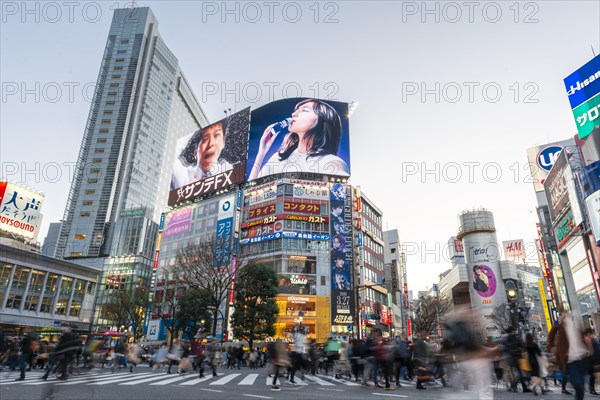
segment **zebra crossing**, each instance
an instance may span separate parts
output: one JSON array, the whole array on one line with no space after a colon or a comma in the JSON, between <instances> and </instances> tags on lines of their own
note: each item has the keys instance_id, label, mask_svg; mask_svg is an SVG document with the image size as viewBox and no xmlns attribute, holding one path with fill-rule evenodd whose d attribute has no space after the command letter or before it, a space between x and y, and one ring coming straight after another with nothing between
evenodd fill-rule
<instances>
[{"instance_id":1,"label":"zebra crossing","mask_svg":"<svg viewBox=\"0 0 600 400\"><path fill-rule=\"evenodd\" d=\"M46 385L69 386L79 385L100 386L108 385L129 386L143 385L154 386L176 385L181 387L192 386L202 386L213 387L237 385L242 386L266 385L271 387L273 378L265 375L264 371L260 373L245 373L239 372L225 373L221 372L216 377L209 374L200 378L197 373L179 374L167 374L163 371L129 372L117 372L113 373L104 370L100 370L76 375L71 375L68 380L64 381L51 377L46 380L41 380L43 372L28 372L24 381L14 381L19 376L18 372L0 373L0 387L7 386L41 386ZM295 385L283 378L279 378L277 384L302 387L310 385L314 386L331 387L339 386L356 387L362 385L358 382L342 379L336 379L330 375L317 374L313 375L305 375L303 380L296 376ZM403 382L403 384L410 384L413 382Z\"/></svg>"}]
</instances>

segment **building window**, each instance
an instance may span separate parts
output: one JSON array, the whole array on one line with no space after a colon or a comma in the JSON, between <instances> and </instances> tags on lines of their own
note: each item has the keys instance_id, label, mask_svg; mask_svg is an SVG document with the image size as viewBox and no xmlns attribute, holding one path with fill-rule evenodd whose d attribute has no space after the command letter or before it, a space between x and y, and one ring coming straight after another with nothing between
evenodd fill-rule
<instances>
[{"instance_id":1,"label":"building window","mask_svg":"<svg viewBox=\"0 0 600 400\"><path fill-rule=\"evenodd\" d=\"M119 62L123 62L126 60L123 58L118 58L114 61Z\"/></svg>"},{"instance_id":2,"label":"building window","mask_svg":"<svg viewBox=\"0 0 600 400\"><path fill-rule=\"evenodd\" d=\"M96 154L104 153L104 150L106 149L102 148L96 148L95 151Z\"/></svg>"},{"instance_id":3,"label":"building window","mask_svg":"<svg viewBox=\"0 0 600 400\"><path fill-rule=\"evenodd\" d=\"M128 51L126 50L119 50L118 49L117 54L124 54Z\"/></svg>"},{"instance_id":4,"label":"building window","mask_svg":"<svg viewBox=\"0 0 600 400\"><path fill-rule=\"evenodd\" d=\"M94 190L86 190L85 193L87 195L91 195L95 194L96 191Z\"/></svg>"},{"instance_id":5,"label":"building window","mask_svg":"<svg viewBox=\"0 0 600 400\"><path fill-rule=\"evenodd\" d=\"M109 92L108 91L107 96L112 97L113 97L117 96L117 92L112 91L114 92Z\"/></svg>"},{"instance_id":6,"label":"building window","mask_svg":"<svg viewBox=\"0 0 600 400\"><path fill-rule=\"evenodd\" d=\"M74 237L75 240L85 240L87 236L86 234L75 234Z\"/></svg>"},{"instance_id":7,"label":"building window","mask_svg":"<svg viewBox=\"0 0 600 400\"><path fill-rule=\"evenodd\" d=\"M119 87L119 83L112 83L111 82L110 87Z\"/></svg>"},{"instance_id":8,"label":"building window","mask_svg":"<svg viewBox=\"0 0 600 400\"><path fill-rule=\"evenodd\" d=\"M99 172L102 171L98 168L92 168L91 170L90 168L90 173L95 174L101 173Z\"/></svg>"},{"instance_id":9,"label":"building window","mask_svg":"<svg viewBox=\"0 0 600 400\"><path fill-rule=\"evenodd\" d=\"M84 200L83 203L83 205L87 206L91 206L93 203L93 201L91 200Z\"/></svg>"},{"instance_id":10,"label":"building window","mask_svg":"<svg viewBox=\"0 0 600 400\"><path fill-rule=\"evenodd\" d=\"M80 252L71 252L69 256L70 257L81 257L84 255Z\"/></svg>"},{"instance_id":11,"label":"building window","mask_svg":"<svg viewBox=\"0 0 600 400\"><path fill-rule=\"evenodd\" d=\"M127 44L129 43L129 39L122 39L120 43L123 44Z\"/></svg>"},{"instance_id":12,"label":"building window","mask_svg":"<svg viewBox=\"0 0 600 400\"><path fill-rule=\"evenodd\" d=\"M87 183L90 184L94 184L98 182L98 179L94 178L89 178L91 179L88 179Z\"/></svg>"},{"instance_id":13,"label":"building window","mask_svg":"<svg viewBox=\"0 0 600 400\"><path fill-rule=\"evenodd\" d=\"M116 66L115 65L114 70L122 70L123 68L123 66Z\"/></svg>"},{"instance_id":14,"label":"building window","mask_svg":"<svg viewBox=\"0 0 600 400\"><path fill-rule=\"evenodd\" d=\"M109 130L107 129L100 129L99 133L101 134L105 134L109 133Z\"/></svg>"},{"instance_id":15,"label":"building window","mask_svg":"<svg viewBox=\"0 0 600 400\"><path fill-rule=\"evenodd\" d=\"M116 105L115 104L115 102L113 101L108 101L105 103L105 105L110 106Z\"/></svg>"},{"instance_id":16,"label":"building window","mask_svg":"<svg viewBox=\"0 0 600 400\"><path fill-rule=\"evenodd\" d=\"M111 120L109 119L104 119L100 122L104 125L107 125L111 123Z\"/></svg>"},{"instance_id":17,"label":"building window","mask_svg":"<svg viewBox=\"0 0 600 400\"><path fill-rule=\"evenodd\" d=\"M111 110L105 110L103 113L103 115L112 115L113 113L113 111Z\"/></svg>"},{"instance_id":18,"label":"building window","mask_svg":"<svg viewBox=\"0 0 600 400\"><path fill-rule=\"evenodd\" d=\"M91 216L90 212L81 212L80 215L82 217L89 217Z\"/></svg>"}]
</instances>

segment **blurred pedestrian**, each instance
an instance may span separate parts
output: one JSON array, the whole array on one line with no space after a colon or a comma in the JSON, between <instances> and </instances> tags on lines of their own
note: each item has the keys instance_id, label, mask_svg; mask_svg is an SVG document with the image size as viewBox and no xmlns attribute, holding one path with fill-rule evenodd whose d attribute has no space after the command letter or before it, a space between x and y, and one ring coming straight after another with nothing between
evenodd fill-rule
<instances>
[{"instance_id":1,"label":"blurred pedestrian","mask_svg":"<svg viewBox=\"0 0 600 400\"><path fill-rule=\"evenodd\" d=\"M18 360L20 372L20 377L15 380L17 381L21 381L25 380L25 372L27 364L31 365L33 359L33 355L39 348L39 340L33 333L29 333L22 339L20 349L21 353Z\"/></svg>"},{"instance_id":2,"label":"blurred pedestrian","mask_svg":"<svg viewBox=\"0 0 600 400\"><path fill-rule=\"evenodd\" d=\"M291 365L288 353L287 345L280 339L277 339L274 343L270 343L268 349L270 361L274 368L272 384L271 389L273 391L279 391L281 390L277 383L279 375L280 368L286 368Z\"/></svg>"}]
</instances>

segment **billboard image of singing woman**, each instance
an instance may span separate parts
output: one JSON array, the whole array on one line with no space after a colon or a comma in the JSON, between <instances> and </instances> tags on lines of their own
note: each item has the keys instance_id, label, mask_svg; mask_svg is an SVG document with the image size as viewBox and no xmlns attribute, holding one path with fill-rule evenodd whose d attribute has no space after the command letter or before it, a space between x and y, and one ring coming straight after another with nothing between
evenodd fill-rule
<instances>
[{"instance_id":1,"label":"billboard image of singing woman","mask_svg":"<svg viewBox=\"0 0 600 400\"><path fill-rule=\"evenodd\" d=\"M282 173L307 172L344 177L350 176L350 164L348 124L348 104L344 103L310 98L296 98L276 101L252 111L247 166L247 181L266 176Z\"/></svg>"}]
</instances>

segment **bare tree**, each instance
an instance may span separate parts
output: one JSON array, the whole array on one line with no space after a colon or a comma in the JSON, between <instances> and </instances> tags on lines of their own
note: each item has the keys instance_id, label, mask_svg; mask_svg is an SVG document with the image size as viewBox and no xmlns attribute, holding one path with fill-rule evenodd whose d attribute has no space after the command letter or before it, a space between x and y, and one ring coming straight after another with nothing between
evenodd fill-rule
<instances>
[{"instance_id":1,"label":"bare tree","mask_svg":"<svg viewBox=\"0 0 600 400\"><path fill-rule=\"evenodd\" d=\"M181 249L177 255L176 264L172 267L173 271L186 286L192 289L205 291L209 300L209 307L213 314L212 333L214 338L217 332L217 322L221 307L229 295L232 285L240 271L238 265L243 265L242 260L234 258L230 250L231 244L226 241L221 241L212 236L202 239L199 244L191 244Z\"/></svg>"},{"instance_id":2,"label":"bare tree","mask_svg":"<svg viewBox=\"0 0 600 400\"><path fill-rule=\"evenodd\" d=\"M136 340L141 332L149 303L149 292L147 288L141 287L137 287L127 290L116 290L108 302L103 305L103 315L117 326L132 327Z\"/></svg>"},{"instance_id":3,"label":"bare tree","mask_svg":"<svg viewBox=\"0 0 600 400\"><path fill-rule=\"evenodd\" d=\"M182 296L183 292L185 288L180 278L175 274L172 273L167 275L166 279L160 283L163 285L154 292L154 296L151 308L152 319L160 319L170 335L169 349L172 347L174 339L177 335L178 327L178 318L179 300Z\"/></svg>"},{"instance_id":4,"label":"bare tree","mask_svg":"<svg viewBox=\"0 0 600 400\"><path fill-rule=\"evenodd\" d=\"M414 313L414 317L412 322L414 327L413 332L417 333L425 330L429 334L438 334L438 328L444 315L452 310L452 301L445 297L431 297L423 297L417 300L415 306L413 307Z\"/></svg>"},{"instance_id":5,"label":"bare tree","mask_svg":"<svg viewBox=\"0 0 600 400\"><path fill-rule=\"evenodd\" d=\"M505 302L495 308L491 318L494 322L498 331L502 331L509 327L513 325L511 315L508 304Z\"/></svg>"}]
</instances>

